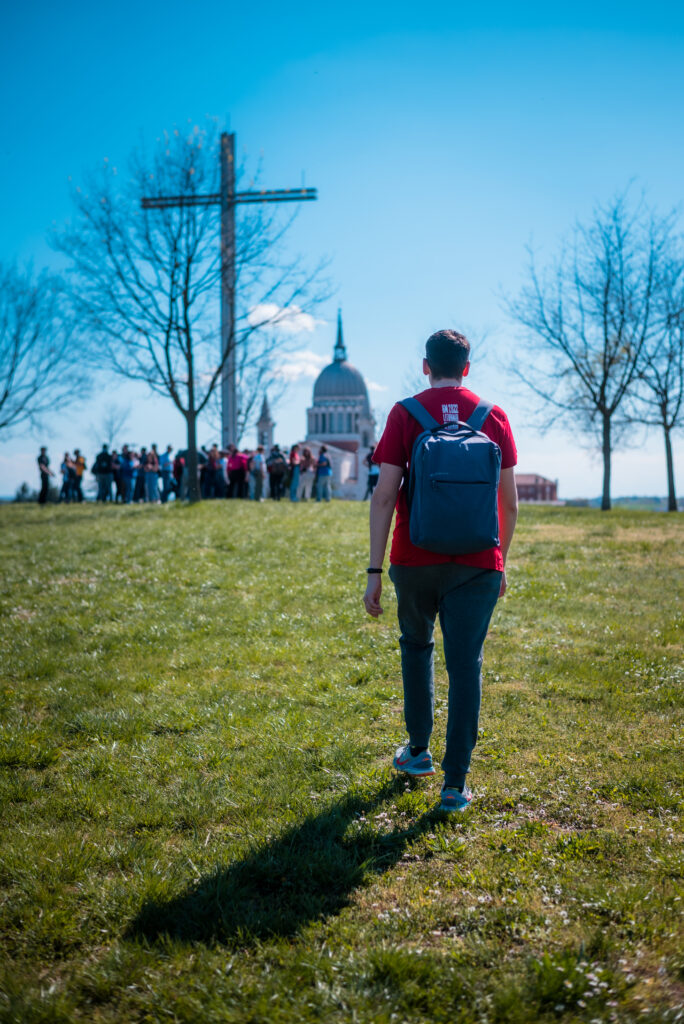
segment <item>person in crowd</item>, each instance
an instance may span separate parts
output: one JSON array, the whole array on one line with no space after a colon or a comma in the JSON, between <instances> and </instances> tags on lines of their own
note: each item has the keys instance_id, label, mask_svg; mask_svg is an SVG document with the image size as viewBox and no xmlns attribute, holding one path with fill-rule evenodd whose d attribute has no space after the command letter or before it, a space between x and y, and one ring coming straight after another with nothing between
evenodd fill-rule
<instances>
[{"instance_id":1,"label":"person in crowd","mask_svg":"<svg viewBox=\"0 0 684 1024\"><path fill-rule=\"evenodd\" d=\"M183 450L181 454L184 462L181 480L180 495L181 501L188 498L190 484L189 465L188 450ZM197 449L197 471L200 493L203 493L203 489L205 468L207 461L207 454L202 447Z\"/></svg>"},{"instance_id":2,"label":"person in crowd","mask_svg":"<svg viewBox=\"0 0 684 1024\"><path fill-rule=\"evenodd\" d=\"M98 485L97 502L104 502L112 500L112 485L113 481L112 464L112 460L108 445L104 443L101 450L97 456L92 471L96 477Z\"/></svg>"},{"instance_id":3,"label":"person in crowd","mask_svg":"<svg viewBox=\"0 0 684 1024\"><path fill-rule=\"evenodd\" d=\"M218 498L222 497L222 475L218 445L214 443L209 450L203 476L203 488L202 493L204 498Z\"/></svg>"},{"instance_id":4,"label":"person in crowd","mask_svg":"<svg viewBox=\"0 0 684 1024\"><path fill-rule=\"evenodd\" d=\"M173 472L174 489L177 500L182 497L182 485L185 462L184 454L180 451L178 451L173 461L172 474Z\"/></svg>"},{"instance_id":5,"label":"person in crowd","mask_svg":"<svg viewBox=\"0 0 684 1024\"><path fill-rule=\"evenodd\" d=\"M300 492L299 497L301 501L307 501L307 490L308 484L313 474L312 472L315 465L315 460L310 449L305 446L302 450L300 462Z\"/></svg>"},{"instance_id":6,"label":"person in crowd","mask_svg":"<svg viewBox=\"0 0 684 1024\"><path fill-rule=\"evenodd\" d=\"M299 492L300 470L301 462L300 447L297 443L290 448L289 459L290 480L289 487L289 493L290 501L295 502L299 501Z\"/></svg>"},{"instance_id":7,"label":"person in crowd","mask_svg":"<svg viewBox=\"0 0 684 1024\"><path fill-rule=\"evenodd\" d=\"M58 499L60 503L63 502L68 503L72 500L73 484L73 479L75 476L75 469L73 461L69 453L65 452L60 468L62 476L62 483Z\"/></svg>"},{"instance_id":8,"label":"person in crowd","mask_svg":"<svg viewBox=\"0 0 684 1024\"><path fill-rule=\"evenodd\" d=\"M364 459L364 464L368 470L366 491L364 495L364 501L371 497L374 489L379 477L380 468L377 464L373 462L373 456L376 446L374 445L369 447L369 451Z\"/></svg>"},{"instance_id":9,"label":"person in crowd","mask_svg":"<svg viewBox=\"0 0 684 1024\"><path fill-rule=\"evenodd\" d=\"M138 454L134 489L133 494L133 503L145 502L145 470L147 459L147 448L143 446Z\"/></svg>"},{"instance_id":10,"label":"person in crowd","mask_svg":"<svg viewBox=\"0 0 684 1024\"><path fill-rule=\"evenodd\" d=\"M221 488L221 496L226 499L230 496L229 492L228 451L225 449L219 449L219 468Z\"/></svg>"},{"instance_id":11,"label":"person in crowd","mask_svg":"<svg viewBox=\"0 0 684 1024\"><path fill-rule=\"evenodd\" d=\"M77 447L74 452L74 466L75 472L74 497L79 503L83 501L84 497L82 488L83 476L87 468L85 458Z\"/></svg>"},{"instance_id":12,"label":"person in crowd","mask_svg":"<svg viewBox=\"0 0 684 1024\"><path fill-rule=\"evenodd\" d=\"M243 492L243 486L245 482L246 476L245 464L241 454L238 450L236 446L231 444L228 449L228 459L227 463L229 486L228 497L232 499L241 497Z\"/></svg>"},{"instance_id":13,"label":"person in crowd","mask_svg":"<svg viewBox=\"0 0 684 1024\"><path fill-rule=\"evenodd\" d=\"M198 464L199 486L200 494L204 497L206 492L207 478L208 454L207 450L203 446L198 448L197 452Z\"/></svg>"},{"instance_id":14,"label":"person in crowd","mask_svg":"<svg viewBox=\"0 0 684 1024\"><path fill-rule=\"evenodd\" d=\"M172 455L173 447L169 444L159 458L159 463L162 483L161 504L167 504L169 496L173 489L172 482L173 478L172 473Z\"/></svg>"},{"instance_id":15,"label":"person in crowd","mask_svg":"<svg viewBox=\"0 0 684 1024\"><path fill-rule=\"evenodd\" d=\"M160 502L158 487L159 473L159 461L156 444L152 444L151 448L147 455L144 469L146 498L147 502L157 504Z\"/></svg>"},{"instance_id":16,"label":"person in crowd","mask_svg":"<svg viewBox=\"0 0 684 1024\"><path fill-rule=\"evenodd\" d=\"M269 476L270 494L270 498L277 501L281 500L284 490L284 482L288 469L287 462L283 454L280 450L279 445L275 444L272 449L267 459L267 469Z\"/></svg>"},{"instance_id":17,"label":"person in crowd","mask_svg":"<svg viewBox=\"0 0 684 1024\"><path fill-rule=\"evenodd\" d=\"M135 455L126 444L122 447L121 460L121 475L123 483L123 497L124 503L128 504L132 503L134 490L137 465Z\"/></svg>"},{"instance_id":18,"label":"person in crowd","mask_svg":"<svg viewBox=\"0 0 684 1024\"><path fill-rule=\"evenodd\" d=\"M252 456L250 462L250 474L251 496L255 501L263 501L264 482L267 474L266 459L263 445L258 445L256 450Z\"/></svg>"},{"instance_id":19,"label":"person in crowd","mask_svg":"<svg viewBox=\"0 0 684 1024\"><path fill-rule=\"evenodd\" d=\"M38 504L46 504L48 500L49 486L49 481L50 477L55 475L49 466L49 458L47 454L47 448L42 446L37 460L40 475L41 485L38 500Z\"/></svg>"},{"instance_id":20,"label":"person in crowd","mask_svg":"<svg viewBox=\"0 0 684 1024\"><path fill-rule=\"evenodd\" d=\"M332 464L327 454L327 447L323 444L320 449L318 458L316 464L316 502L323 500L329 502L331 498Z\"/></svg>"},{"instance_id":21,"label":"person in crowd","mask_svg":"<svg viewBox=\"0 0 684 1024\"><path fill-rule=\"evenodd\" d=\"M115 448L111 453L112 459L112 473L115 491L114 498L114 502L124 503L125 492L122 471L121 457Z\"/></svg>"},{"instance_id":22,"label":"person in crowd","mask_svg":"<svg viewBox=\"0 0 684 1024\"><path fill-rule=\"evenodd\" d=\"M240 454L243 466L244 474L243 480L241 486L241 492L240 497L243 499L249 499L249 468L252 455L252 451L248 448L245 448Z\"/></svg>"},{"instance_id":23,"label":"person in crowd","mask_svg":"<svg viewBox=\"0 0 684 1024\"><path fill-rule=\"evenodd\" d=\"M200 447L197 452L198 472L198 476L200 489L200 493L203 493L204 482L205 478L206 469L208 461L208 453L204 447Z\"/></svg>"}]
</instances>

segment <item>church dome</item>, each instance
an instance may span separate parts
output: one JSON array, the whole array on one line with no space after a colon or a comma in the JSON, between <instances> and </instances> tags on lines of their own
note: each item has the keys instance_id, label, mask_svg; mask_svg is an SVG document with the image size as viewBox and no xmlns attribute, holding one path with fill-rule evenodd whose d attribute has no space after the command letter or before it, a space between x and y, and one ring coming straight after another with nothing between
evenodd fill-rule
<instances>
[{"instance_id":1,"label":"church dome","mask_svg":"<svg viewBox=\"0 0 684 1024\"><path fill-rule=\"evenodd\" d=\"M314 400L325 398L352 397L368 397L365 382L361 373L347 361L343 361L336 361L325 367L316 380L313 394Z\"/></svg>"},{"instance_id":2,"label":"church dome","mask_svg":"<svg viewBox=\"0 0 684 1024\"><path fill-rule=\"evenodd\" d=\"M322 370L315 382L313 392L314 403L321 400L352 398L363 399L364 413L370 416L370 408L367 390L363 376L360 371L347 361L345 348L342 336L341 318L338 314L338 324L337 341L334 352L334 361Z\"/></svg>"}]
</instances>

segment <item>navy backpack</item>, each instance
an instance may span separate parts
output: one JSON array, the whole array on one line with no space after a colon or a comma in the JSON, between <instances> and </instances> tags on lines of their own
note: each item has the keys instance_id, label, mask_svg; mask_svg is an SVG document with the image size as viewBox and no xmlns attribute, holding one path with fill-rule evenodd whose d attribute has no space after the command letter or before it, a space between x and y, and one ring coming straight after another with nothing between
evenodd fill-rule
<instances>
[{"instance_id":1,"label":"navy backpack","mask_svg":"<svg viewBox=\"0 0 684 1024\"><path fill-rule=\"evenodd\" d=\"M482 427L493 406L481 399L467 422L439 424L415 398L411 397L399 402L424 428L413 445L407 490L407 499L410 512L409 526L411 543L432 552L453 555L464 555L499 546L498 504L497 498L501 461L501 448L482 432Z\"/></svg>"}]
</instances>

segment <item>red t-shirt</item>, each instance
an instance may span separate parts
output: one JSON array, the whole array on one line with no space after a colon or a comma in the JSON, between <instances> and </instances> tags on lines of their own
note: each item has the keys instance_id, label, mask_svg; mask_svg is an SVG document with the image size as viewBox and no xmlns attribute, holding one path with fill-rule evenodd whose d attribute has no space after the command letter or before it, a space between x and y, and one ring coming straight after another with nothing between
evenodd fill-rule
<instances>
[{"instance_id":1,"label":"red t-shirt","mask_svg":"<svg viewBox=\"0 0 684 1024\"><path fill-rule=\"evenodd\" d=\"M500 547L465 555L446 555L425 550L411 543L409 531L409 515L404 484L408 478L408 468L414 443L423 429L416 419L398 402L391 410L382 436L373 454L373 461L379 464L386 463L403 468L404 476L396 504L396 518L390 553L390 562L397 565L414 566L454 562L489 569L503 570L504 564ZM431 387L415 397L438 422L467 421L479 401L478 396L465 387ZM501 469L507 469L517 464L517 452L508 418L501 408L494 405L481 430L500 446L502 456Z\"/></svg>"}]
</instances>

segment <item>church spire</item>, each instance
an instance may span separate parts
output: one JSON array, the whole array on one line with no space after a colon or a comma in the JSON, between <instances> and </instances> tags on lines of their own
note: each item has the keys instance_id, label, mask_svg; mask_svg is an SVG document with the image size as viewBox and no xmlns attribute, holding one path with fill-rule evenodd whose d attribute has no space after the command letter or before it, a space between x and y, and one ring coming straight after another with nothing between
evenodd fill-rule
<instances>
[{"instance_id":1,"label":"church spire","mask_svg":"<svg viewBox=\"0 0 684 1024\"><path fill-rule=\"evenodd\" d=\"M341 362L346 361L347 357L346 349L344 344L343 335L341 309L338 307L337 326L337 338L334 353L334 362Z\"/></svg>"},{"instance_id":2,"label":"church spire","mask_svg":"<svg viewBox=\"0 0 684 1024\"><path fill-rule=\"evenodd\" d=\"M257 425L257 441L259 445L262 445L270 451L273 446L273 439L275 423L272 418L266 393L264 394L261 412Z\"/></svg>"},{"instance_id":3,"label":"church spire","mask_svg":"<svg viewBox=\"0 0 684 1024\"><path fill-rule=\"evenodd\" d=\"M271 418L270 410L268 402L267 394L265 392L264 394L261 411L260 415L259 422L269 422Z\"/></svg>"}]
</instances>

